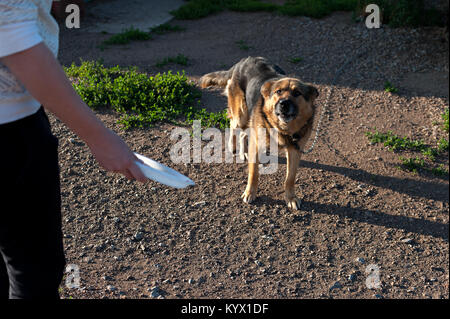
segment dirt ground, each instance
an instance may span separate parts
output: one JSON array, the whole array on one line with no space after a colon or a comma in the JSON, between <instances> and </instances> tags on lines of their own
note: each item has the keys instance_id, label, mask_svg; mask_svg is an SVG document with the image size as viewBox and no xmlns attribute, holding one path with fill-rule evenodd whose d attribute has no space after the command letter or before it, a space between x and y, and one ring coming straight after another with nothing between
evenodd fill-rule
<instances>
[{"instance_id":1,"label":"dirt ground","mask_svg":"<svg viewBox=\"0 0 450 319\"><path fill-rule=\"evenodd\" d=\"M278 173L261 177L257 201L250 205L241 202L240 196L245 188L247 169L245 164L172 164L169 158L169 149L176 142L169 139L173 125L162 124L150 129L123 131L116 122L119 116L107 111L98 112L99 117L126 140L134 150L172 167L196 181L196 187L180 190L174 190L152 182L141 185L101 170L85 145L58 120L51 116L53 131L60 141L64 243L68 263L80 267L81 289L61 288L63 297L84 298L449 298L449 180L429 174L414 174L397 169L398 156L377 145L370 145L364 132L373 128L421 139L433 145L444 134L432 121L440 121L440 115L448 105L448 44L443 42L441 29L393 29L367 30L364 25L351 23L351 13L338 13L321 20L299 17L293 18L265 13L224 12L195 21L171 21L173 25L185 26L185 31L156 36L153 40L100 49L99 45L108 35L77 30L61 28L60 61L65 65L83 60L102 59L106 65L136 66L150 74L172 70L183 70L194 80L205 73L229 67L245 56L265 56L288 72L316 85L321 93L316 105L321 111L338 68L360 48L368 50L345 68L336 84L318 143L312 153L303 156L296 183L297 195L304 200L299 211L288 210L283 199L284 162L282 157ZM224 109L227 100L216 91L204 91L202 104L210 110ZM154 67L159 60L182 53L189 58L189 66L169 65L163 68ZM365 281L376 274L366 273L367 268L376 268L381 282L379 288L369 290ZM387 79L400 90L397 94L385 93L382 86ZM88 26L95 21L95 12L91 12L83 23ZM293 57L302 57L303 61L295 65L287 60ZM243 41L251 48L242 50L237 41Z\"/></svg>"}]
</instances>

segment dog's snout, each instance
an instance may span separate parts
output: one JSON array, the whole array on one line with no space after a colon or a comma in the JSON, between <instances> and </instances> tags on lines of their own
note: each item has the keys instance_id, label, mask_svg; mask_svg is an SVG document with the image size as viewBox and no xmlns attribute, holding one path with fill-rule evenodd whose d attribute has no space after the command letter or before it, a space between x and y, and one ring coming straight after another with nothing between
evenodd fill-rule
<instances>
[{"instance_id":1,"label":"dog's snout","mask_svg":"<svg viewBox=\"0 0 450 319\"><path fill-rule=\"evenodd\" d=\"M283 112L288 112L290 109L292 103L288 99L284 99L279 101L280 111Z\"/></svg>"}]
</instances>

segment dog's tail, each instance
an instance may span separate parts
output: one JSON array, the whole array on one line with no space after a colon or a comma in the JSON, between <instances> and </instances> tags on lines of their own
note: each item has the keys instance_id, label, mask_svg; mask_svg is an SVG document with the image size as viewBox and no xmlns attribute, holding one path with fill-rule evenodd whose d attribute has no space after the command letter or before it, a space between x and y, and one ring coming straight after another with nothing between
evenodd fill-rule
<instances>
[{"instance_id":1,"label":"dog's tail","mask_svg":"<svg viewBox=\"0 0 450 319\"><path fill-rule=\"evenodd\" d=\"M233 72L233 68L229 69L231 70L223 71L219 71L210 73L203 75L200 79L200 87L203 88L212 87L216 87L225 88L229 79L231 79L232 74Z\"/></svg>"}]
</instances>

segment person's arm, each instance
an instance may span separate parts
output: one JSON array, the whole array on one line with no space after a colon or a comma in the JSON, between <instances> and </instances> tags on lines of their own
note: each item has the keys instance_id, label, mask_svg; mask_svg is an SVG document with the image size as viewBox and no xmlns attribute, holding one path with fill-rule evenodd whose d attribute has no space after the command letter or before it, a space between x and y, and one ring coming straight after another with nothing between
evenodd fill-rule
<instances>
[{"instance_id":1,"label":"person's arm","mask_svg":"<svg viewBox=\"0 0 450 319\"><path fill-rule=\"evenodd\" d=\"M59 63L43 42L23 51L0 58L0 59L26 88L34 98L40 102L43 106L59 118L83 140L84 140L101 166L109 171L121 173L130 179L135 179L142 182L147 182L146 178L135 163L137 159L122 139L112 131L105 127L86 104L82 100L73 88L71 84Z\"/></svg>"}]
</instances>

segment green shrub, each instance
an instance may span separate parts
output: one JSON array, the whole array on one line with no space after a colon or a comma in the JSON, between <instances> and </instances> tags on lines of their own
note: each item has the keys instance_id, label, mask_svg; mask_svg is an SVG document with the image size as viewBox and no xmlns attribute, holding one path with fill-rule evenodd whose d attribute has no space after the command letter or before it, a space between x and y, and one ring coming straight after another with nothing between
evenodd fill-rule
<instances>
[{"instance_id":1,"label":"green shrub","mask_svg":"<svg viewBox=\"0 0 450 319\"><path fill-rule=\"evenodd\" d=\"M132 41L142 41L149 40L153 37L148 33L132 27L131 27L127 29L126 29L122 32L118 34L116 34L112 36L108 39L103 42L104 45L118 45L127 44Z\"/></svg>"},{"instance_id":2,"label":"green shrub","mask_svg":"<svg viewBox=\"0 0 450 319\"><path fill-rule=\"evenodd\" d=\"M285 15L294 16L307 16L315 18L321 18L330 14L336 11L353 11L354 17L362 14L362 11L365 6L372 3L379 5L383 15L383 23L387 23L393 27L408 26L415 27L419 26L442 25L444 20L441 13L433 9L425 9L424 0L416 0L412 1L408 0L288 0L284 5L279 5L263 2L260 0L191 0L180 8L171 12L177 19L197 19L222 11L226 9L236 11L262 11L277 12Z\"/></svg>"},{"instance_id":3,"label":"green shrub","mask_svg":"<svg viewBox=\"0 0 450 319\"><path fill-rule=\"evenodd\" d=\"M153 33L160 35L165 34L171 32L184 31L185 29L186 28L176 25L171 25L167 23L166 23L159 25L150 29L150 32Z\"/></svg>"},{"instance_id":4,"label":"green shrub","mask_svg":"<svg viewBox=\"0 0 450 319\"><path fill-rule=\"evenodd\" d=\"M177 56L164 58L164 59L160 61L155 64L156 67L163 67L167 65L168 64L173 63L185 66L188 64L188 57L187 57L182 54L178 54Z\"/></svg>"},{"instance_id":5,"label":"green shrub","mask_svg":"<svg viewBox=\"0 0 450 319\"><path fill-rule=\"evenodd\" d=\"M199 107L201 92L189 81L184 73L173 74L169 72L149 77L145 74L138 72L136 68L121 69L117 67L107 68L98 62L84 62L79 66L73 64L65 69L67 75L71 78L74 88L86 103L92 108L110 107L121 115L119 121L125 129L136 127L147 127L157 122L165 122L191 124L193 120L199 119L209 127L213 126L223 128L228 125L228 120L223 112L211 113Z\"/></svg>"},{"instance_id":6,"label":"green shrub","mask_svg":"<svg viewBox=\"0 0 450 319\"><path fill-rule=\"evenodd\" d=\"M448 133L449 133L449 109L447 108L443 114L441 115L443 116L441 116L444 122L443 125L443 130Z\"/></svg>"},{"instance_id":7,"label":"green shrub","mask_svg":"<svg viewBox=\"0 0 450 319\"><path fill-rule=\"evenodd\" d=\"M408 0L361 0L357 10L362 10L367 4L376 4L381 8L383 19L383 23L388 24L393 27L402 27L404 26L411 27L441 25L443 24L442 14L434 9L425 9L425 0L416 0L412 1Z\"/></svg>"},{"instance_id":8,"label":"green shrub","mask_svg":"<svg viewBox=\"0 0 450 319\"><path fill-rule=\"evenodd\" d=\"M387 80L384 84L384 88L385 92L396 93L398 92L398 89L394 87L392 83L388 81Z\"/></svg>"}]
</instances>

